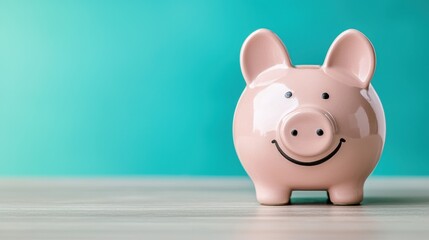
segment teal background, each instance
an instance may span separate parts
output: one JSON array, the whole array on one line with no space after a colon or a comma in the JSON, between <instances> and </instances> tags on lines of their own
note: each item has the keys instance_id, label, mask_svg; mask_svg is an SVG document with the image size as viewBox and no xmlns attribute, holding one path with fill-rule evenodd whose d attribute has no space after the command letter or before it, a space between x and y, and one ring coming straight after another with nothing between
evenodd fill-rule
<instances>
[{"instance_id":1,"label":"teal background","mask_svg":"<svg viewBox=\"0 0 429 240\"><path fill-rule=\"evenodd\" d=\"M374 174L379 175L429 175L428 141L429 81L428 66L429 44L429 1L229 1L96 1L92 0L56 1L13 1L0 1L0 175L124 175L139 174L194 175L245 175L235 153L232 141L232 119L235 105L245 84L239 69L239 53L242 42L254 30L263 27L273 30L281 37L287 46L294 64L322 64L328 48L337 35L348 28L356 28L368 36L376 48L378 63L373 83L383 102L387 120L387 140L382 158Z\"/></svg>"}]
</instances>

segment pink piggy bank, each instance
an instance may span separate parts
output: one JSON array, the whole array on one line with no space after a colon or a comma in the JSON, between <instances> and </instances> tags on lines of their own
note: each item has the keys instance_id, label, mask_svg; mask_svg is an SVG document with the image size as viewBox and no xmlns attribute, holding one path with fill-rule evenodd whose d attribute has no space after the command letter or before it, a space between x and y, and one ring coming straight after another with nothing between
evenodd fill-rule
<instances>
[{"instance_id":1,"label":"pink piggy bank","mask_svg":"<svg viewBox=\"0 0 429 240\"><path fill-rule=\"evenodd\" d=\"M358 30L348 30L339 35L332 44L322 66L312 65L294 66L284 45L274 33L265 29L260 29L251 34L245 41L242 47L240 59L242 72L246 82L246 87L240 98L235 111L233 127L234 144L240 161L254 184L258 201L265 205L288 205L292 190L326 190L330 201L337 205L359 204L363 199L363 190L364 182L377 164L383 149L385 137L385 117L380 99L370 83L375 67L375 55L372 43Z\"/></svg>"}]
</instances>

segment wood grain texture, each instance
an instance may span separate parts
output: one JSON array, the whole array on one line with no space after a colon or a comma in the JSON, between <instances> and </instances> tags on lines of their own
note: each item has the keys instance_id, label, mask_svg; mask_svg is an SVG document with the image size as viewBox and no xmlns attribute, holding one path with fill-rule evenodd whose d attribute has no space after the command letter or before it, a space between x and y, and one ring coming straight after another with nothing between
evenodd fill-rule
<instances>
[{"instance_id":1,"label":"wood grain texture","mask_svg":"<svg viewBox=\"0 0 429 240\"><path fill-rule=\"evenodd\" d=\"M1 196L0 201L0 239L408 239L429 239L429 178L411 178L371 179L366 183L364 203L359 206L335 206L326 204L326 192L293 192L292 205L276 207L261 206L256 202L253 188L248 178L147 178L47 179L0 179Z\"/></svg>"}]
</instances>

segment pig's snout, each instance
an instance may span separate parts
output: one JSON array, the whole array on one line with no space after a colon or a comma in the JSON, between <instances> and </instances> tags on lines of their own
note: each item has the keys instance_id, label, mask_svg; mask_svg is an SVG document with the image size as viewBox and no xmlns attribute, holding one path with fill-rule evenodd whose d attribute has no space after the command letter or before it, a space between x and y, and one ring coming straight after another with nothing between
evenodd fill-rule
<instances>
[{"instance_id":1,"label":"pig's snout","mask_svg":"<svg viewBox=\"0 0 429 240\"><path fill-rule=\"evenodd\" d=\"M322 110L310 108L301 108L303 109L298 109L290 113L283 119L279 134L284 146L290 151L297 155L309 157L323 153L329 149L332 145L333 137L336 131L335 122L331 115Z\"/></svg>"}]
</instances>

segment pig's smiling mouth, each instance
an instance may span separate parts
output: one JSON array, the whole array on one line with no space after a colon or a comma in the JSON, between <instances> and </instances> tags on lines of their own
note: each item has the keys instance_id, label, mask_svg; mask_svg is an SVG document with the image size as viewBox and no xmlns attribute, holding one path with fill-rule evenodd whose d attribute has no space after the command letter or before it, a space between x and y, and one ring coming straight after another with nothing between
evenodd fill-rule
<instances>
[{"instance_id":1,"label":"pig's smiling mouth","mask_svg":"<svg viewBox=\"0 0 429 240\"><path fill-rule=\"evenodd\" d=\"M303 162L295 159L287 155L280 147L277 141L276 140L272 140L271 143L275 144L276 147L281 155L289 161L298 165L305 166L313 166L321 164L332 158L340 149L343 143L347 141L343 138L341 138L336 148L329 154L321 159L315 161L309 162Z\"/></svg>"}]
</instances>

